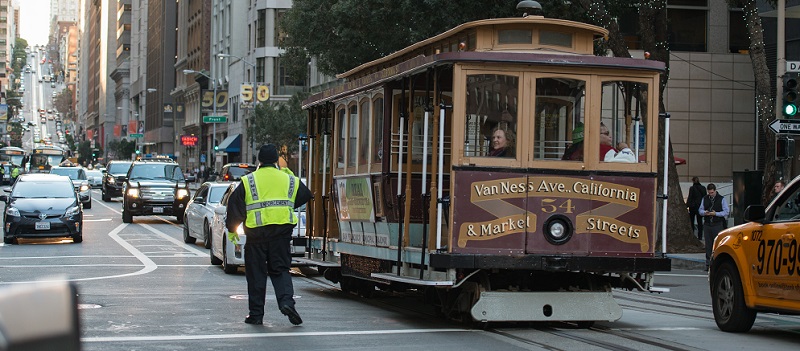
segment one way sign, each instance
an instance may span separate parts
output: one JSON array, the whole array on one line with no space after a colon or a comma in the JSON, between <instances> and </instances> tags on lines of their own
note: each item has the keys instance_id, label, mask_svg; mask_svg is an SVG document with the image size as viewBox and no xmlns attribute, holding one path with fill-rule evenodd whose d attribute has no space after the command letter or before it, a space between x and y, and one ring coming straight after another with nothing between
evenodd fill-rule
<instances>
[{"instance_id":1,"label":"one way sign","mask_svg":"<svg viewBox=\"0 0 800 351\"><path fill-rule=\"evenodd\" d=\"M800 120L795 120L779 119L775 120L769 124L769 128L774 132L778 134L791 134L800 135Z\"/></svg>"}]
</instances>

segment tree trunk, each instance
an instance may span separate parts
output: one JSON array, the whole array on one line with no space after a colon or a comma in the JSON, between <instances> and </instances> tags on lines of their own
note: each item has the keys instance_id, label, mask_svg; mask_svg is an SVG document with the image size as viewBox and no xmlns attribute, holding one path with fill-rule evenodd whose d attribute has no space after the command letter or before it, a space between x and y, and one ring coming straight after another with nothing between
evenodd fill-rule
<instances>
[{"instance_id":1,"label":"tree trunk","mask_svg":"<svg viewBox=\"0 0 800 351\"><path fill-rule=\"evenodd\" d=\"M755 97L756 101L757 115L764 133L766 145L763 151L765 158L765 165L763 171L762 203L766 204L769 200L768 196L776 179L777 169L775 159L775 135L769 128L769 124L776 118L775 101L772 97L771 79L767 63L764 46L763 29L761 23L761 18L757 9L757 4L755 0L735 1L743 6L743 13L750 40L749 50L756 87Z\"/></svg>"}]
</instances>

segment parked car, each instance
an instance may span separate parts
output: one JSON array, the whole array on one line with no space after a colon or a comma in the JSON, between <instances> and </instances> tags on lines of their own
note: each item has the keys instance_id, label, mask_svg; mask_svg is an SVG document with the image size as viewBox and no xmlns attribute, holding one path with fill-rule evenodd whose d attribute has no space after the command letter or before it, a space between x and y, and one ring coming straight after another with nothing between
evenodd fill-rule
<instances>
[{"instance_id":1,"label":"parked car","mask_svg":"<svg viewBox=\"0 0 800 351\"><path fill-rule=\"evenodd\" d=\"M77 194L74 190L71 180L67 177L51 174L22 174L12 188L8 187L3 188L4 192L0 197L0 201L5 202L4 221L4 244L16 244L19 237L41 238L70 236L75 244L82 242L82 233L83 211Z\"/></svg>"},{"instance_id":2,"label":"parked car","mask_svg":"<svg viewBox=\"0 0 800 351\"><path fill-rule=\"evenodd\" d=\"M719 329L729 332L745 332L750 330L758 313L800 314L800 286L798 278L800 274L800 259L796 234L800 228L800 177L797 177L766 206L760 205L750 205L744 212L744 219L747 223L724 230L715 238L711 264L709 270L709 278L714 318Z\"/></svg>"},{"instance_id":3,"label":"parked car","mask_svg":"<svg viewBox=\"0 0 800 351\"><path fill-rule=\"evenodd\" d=\"M104 178L103 173L99 170L86 170L86 174L91 188L102 188L103 176Z\"/></svg>"},{"instance_id":4,"label":"parked car","mask_svg":"<svg viewBox=\"0 0 800 351\"><path fill-rule=\"evenodd\" d=\"M185 243L194 243L198 239L203 240L206 248L211 248L210 229L214 214L214 209L218 206L226 190L230 185L227 183L220 183L206 182L201 185L195 193L193 198L188 202L184 216L183 238Z\"/></svg>"},{"instance_id":5,"label":"parked car","mask_svg":"<svg viewBox=\"0 0 800 351\"><path fill-rule=\"evenodd\" d=\"M74 189L79 196L79 198L85 209L91 209L92 205L92 199L90 193L91 189L88 182L88 178L83 168L75 166L55 166L51 168L50 173L69 177L73 183Z\"/></svg>"},{"instance_id":6,"label":"parked car","mask_svg":"<svg viewBox=\"0 0 800 351\"><path fill-rule=\"evenodd\" d=\"M214 215L211 224L211 246L209 251L210 255L210 261L212 265L222 265L223 271L228 274L236 273L239 267L244 265L244 246L246 242L246 236L243 230L243 226L240 226L237 232L239 236L239 241L236 245L229 241L225 222L226 216L226 208L230 195L240 183L238 182L229 183L219 205L214 210Z\"/></svg>"}]
</instances>

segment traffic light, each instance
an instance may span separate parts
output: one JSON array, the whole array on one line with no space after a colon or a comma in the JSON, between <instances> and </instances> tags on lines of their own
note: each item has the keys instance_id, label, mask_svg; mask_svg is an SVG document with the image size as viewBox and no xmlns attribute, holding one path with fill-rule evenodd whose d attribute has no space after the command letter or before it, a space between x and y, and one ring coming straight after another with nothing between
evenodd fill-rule
<instances>
[{"instance_id":1,"label":"traffic light","mask_svg":"<svg viewBox=\"0 0 800 351\"><path fill-rule=\"evenodd\" d=\"M219 151L219 146L217 145L214 146L214 150L215 152Z\"/></svg>"},{"instance_id":2,"label":"traffic light","mask_svg":"<svg viewBox=\"0 0 800 351\"><path fill-rule=\"evenodd\" d=\"M776 159L781 160L785 160L793 157L794 153L794 139L788 138L777 138L776 141Z\"/></svg>"},{"instance_id":3,"label":"traffic light","mask_svg":"<svg viewBox=\"0 0 800 351\"><path fill-rule=\"evenodd\" d=\"M783 109L782 109L784 117L793 117L797 114L798 110L798 82L796 77L787 73L783 78Z\"/></svg>"},{"instance_id":4,"label":"traffic light","mask_svg":"<svg viewBox=\"0 0 800 351\"><path fill-rule=\"evenodd\" d=\"M135 150L136 155L139 155L141 151L138 149Z\"/></svg>"}]
</instances>

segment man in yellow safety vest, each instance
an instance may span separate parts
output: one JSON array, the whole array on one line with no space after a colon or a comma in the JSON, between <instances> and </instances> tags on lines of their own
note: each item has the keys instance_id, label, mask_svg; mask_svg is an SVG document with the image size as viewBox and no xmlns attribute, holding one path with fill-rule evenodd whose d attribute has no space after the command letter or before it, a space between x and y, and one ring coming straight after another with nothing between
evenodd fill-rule
<instances>
[{"instance_id":1,"label":"man in yellow safety vest","mask_svg":"<svg viewBox=\"0 0 800 351\"><path fill-rule=\"evenodd\" d=\"M282 170L276 164L278 160L277 148L270 143L260 148L258 158L260 164L257 170L241 178L241 183L230 196L227 208L226 226L228 230L228 239L235 244L239 241L238 230L243 223L243 232L246 236L244 251L245 268L249 299L249 313L244 323L259 325L263 323L267 275L270 278L277 298L279 310L295 325L301 324L302 320L295 308L293 284L289 270L291 266L290 245L292 231L298 220L294 210L309 201L312 195L309 189L295 176Z\"/></svg>"}]
</instances>

